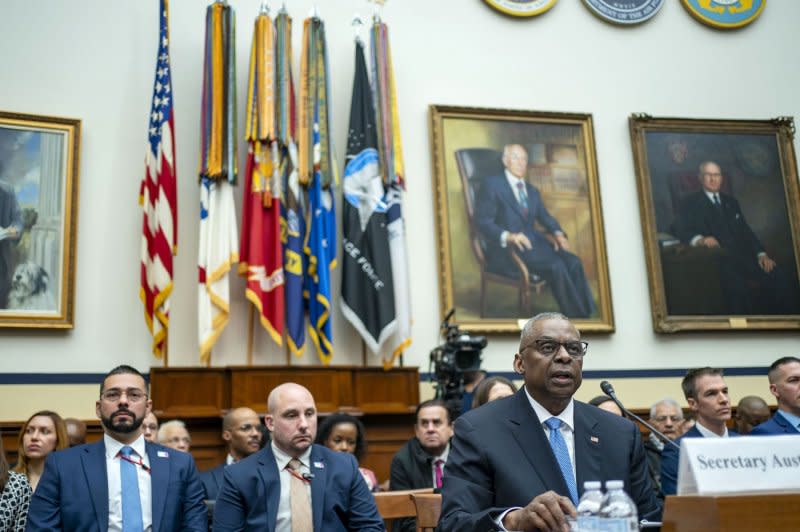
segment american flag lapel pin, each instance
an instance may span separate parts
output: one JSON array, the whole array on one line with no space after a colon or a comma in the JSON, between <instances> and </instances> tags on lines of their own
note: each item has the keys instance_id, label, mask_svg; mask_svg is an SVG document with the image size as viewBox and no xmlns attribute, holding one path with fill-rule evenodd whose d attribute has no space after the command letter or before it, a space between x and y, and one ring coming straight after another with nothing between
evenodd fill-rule
<instances>
[{"instance_id":1,"label":"american flag lapel pin","mask_svg":"<svg viewBox=\"0 0 800 532\"><path fill-rule=\"evenodd\" d=\"M599 438L596 436L590 436L590 441L595 444L598 444L599 442Z\"/></svg>"},{"instance_id":2,"label":"american flag lapel pin","mask_svg":"<svg viewBox=\"0 0 800 532\"><path fill-rule=\"evenodd\" d=\"M159 451L158 450L157 455L159 458L167 458L169 457L169 453L166 451Z\"/></svg>"},{"instance_id":3,"label":"american flag lapel pin","mask_svg":"<svg viewBox=\"0 0 800 532\"><path fill-rule=\"evenodd\" d=\"M324 468L324 463L319 461L315 461L313 464L315 468L322 469Z\"/></svg>"}]
</instances>

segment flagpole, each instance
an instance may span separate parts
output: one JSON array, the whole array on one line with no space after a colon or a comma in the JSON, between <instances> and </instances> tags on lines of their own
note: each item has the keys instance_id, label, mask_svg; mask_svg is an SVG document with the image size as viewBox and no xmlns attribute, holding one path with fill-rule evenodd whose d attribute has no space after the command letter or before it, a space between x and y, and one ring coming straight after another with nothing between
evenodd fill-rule
<instances>
[{"instance_id":1,"label":"flagpole","mask_svg":"<svg viewBox=\"0 0 800 532\"><path fill-rule=\"evenodd\" d=\"M291 366L291 352L287 341L286 346L286 364L287 366Z\"/></svg>"},{"instance_id":2,"label":"flagpole","mask_svg":"<svg viewBox=\"0 0 800 532\"><path fill-rule=\"evenodd\" d=\"M164 341L163 362L163 367L169 367L169 363L168 346L169 346L168 339L168 332L165 336Z\"/></svg>"},{"instance_id":3,"label":"flagpole","mask_svg":"<svg viewBox=\"0 0 800 532\"><path fill-rule=\"evenodd\" d=\"M253 350L254 328L254 305L249 305L250 308L249 313L248 340L247 355L247 366L253 366Z\"/></svg>"},{"instance_id":4,"label":"flagpole","mask_svg":"<svg viewBox=\"0 0 800 532\"><path fill-rule=\"evenodd\" d=\"M362 365L366 368L368 364L367 361L367 354L366 345L363 339L361 340L362 354Z\"/></svg>"}]
</instances>

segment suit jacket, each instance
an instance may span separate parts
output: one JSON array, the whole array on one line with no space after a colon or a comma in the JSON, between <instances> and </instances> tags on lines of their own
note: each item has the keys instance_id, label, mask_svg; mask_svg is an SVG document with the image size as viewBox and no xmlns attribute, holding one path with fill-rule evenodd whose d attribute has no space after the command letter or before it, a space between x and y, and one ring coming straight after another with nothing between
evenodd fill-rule
<instances>
[{"instance_id":1,"label":"suit jacket","mask_svg":"<svg viewBox=\"0 0 800 532\"><path fill-rule=\"evenodd\" d=\"M218 494L223 482L223 471L228 464L224 463L210 470L200 473L199 477L203 485L206 500L216 500Z\"/></svg>"},{"instance_id":2,"label":"suit jacket","mask_svg":"<svg viewBox=\"0 0 800 532\"><path fill-rule=\"evenodd\" d=\"M528 183L526 185L528 212L526 216L517 199L516 192L511 189L504 174L485 178L477 194L474 218L477 227L486 242L486 258L495 270L500 269L500 273L511 266L505 262L510 262L507 251L500 247L500 236L504 230L513 233L523 232L530 240L534 250L539 246L552 246L541 232L534 230L534 223L538 222L549 234L562 230L556 219L548 212L537 189Z\"/></svg>"},{"instance_id":3,"label":"suit jacket","mask_svg":"<svg viewBox=\"0 0 800 532\"><path fill-rule=\"evenodd\" d=\"M769 420L753 428L753 430L749 433L752 435L777 435L786 434L795 435L800 433L796 427L792 426L786 418L777 411Z\"/></svg>"},{"instance_id":4,"label":"suit jacket","mask_svg":"<svg viewBox=\"0 0 800 532\"><path fill-rule=\"evenodd\" d=\"M315 532L328 532L354 530L382 532L384 528L383 522L377 510L374 499L360 473L355 459L351 454L334 452L323 446L314 444L312 448L310 460L314 477L311 481L311 499ZM222 532L233 531L275 531L280 494L280 479L276 461L271 446L267 445L264 449L224 469L222 487L217 498L214 514L213 530Z\"/></svg>"},{"instance_id":5,"label":"suit jacket","mask_svg":"<svg viewBox=\"0 0 800 532\"><path fill-rule=\"evenodd\" d=\"M104 441L75 447L52 453L46 459L44 472L31 500L26 530L33 532L58 531L105 532L108 528L108 487ZM146 442L146 450L150 463L151 478L152 526L153 532L193 531L208 532L207 512L203 500L203 490L191 455L155 444Z\"/></svg>"},{"instance_id":6,"label":"suit jacket","mask_svg":"<svg viewBox=\"0 0 800 532\"><path fill-rule=\"evenodd\" d=\"M675 222L674 229L677 235L682 241L689 243L695 235L714 236L719 242L721 247L728 252L740 255L755 263L757 255L765 249L745 219L738 202L734 197L723 193L719 193L721 208L714 206L703 190L686 196L678 218Z\"/></svg>"},{"instance_id":7,"label":"suit jacket","mask_svg":"<svg viewBox=\"0 0 800 532\"><path fill-rule=\"evenodd\" d=\"M489 403L458 418L443 481L443 505L440 526L442 530L496 530L494 520L509 507L525 507L534 497L550 490L569 497L567 486L539 419L530 404L523 388L513 396ZM576 476L579 496L583 493L583 482L590 480L624 480L626 490L637 505L640 518L660 520L661 508L654 496L648 475L646 460L639 430L632 422L589 405L574 401L574 423Z\"/></svg>"},{"instance_id":8,"label":"suit jacket","mask_svg":"<svg viewBox=\"0 0 800 532\"><path fill-rule=\"evenodd\" d=\"M425 451L418 439L414 437L401 447L392 459L390 471L390 490L402 490L434 488L432 469L432 456ZM414 518L402 518L393 520L393 532L416 532L416 522Z\"/></svg>"},{"instance_id":9,"label":"suit jacket","mask_svg":"<svg viewBox=\"0 0 800 532\"><path fill-rule=\"evenodd\" d=\"M677 494L677 481L679 462L679 450L670 445L666 445L662 451L661 466L661 489L664 496ZM680 446L682 438L689 438L704 437L697 427L693 426L689 431L674 441ZM740 436L736 431L728 430L729 437L735 437Z\"/></svg>"}]
</instances>

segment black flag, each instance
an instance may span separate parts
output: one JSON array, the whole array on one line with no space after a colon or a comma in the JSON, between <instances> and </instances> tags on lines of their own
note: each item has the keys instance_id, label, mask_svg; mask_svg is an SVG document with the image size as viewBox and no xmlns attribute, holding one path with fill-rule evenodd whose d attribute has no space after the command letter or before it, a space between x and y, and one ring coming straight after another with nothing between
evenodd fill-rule
<instances>
[{"instance_id":1,"label":"black flag","mask_svg":"<svg viewBox=\"0 0 800 532\"><path fill-rule=\"evenodd\" d=\"M375 114L361 40L356 42L356 62L343 184L343 247L342 310L344 315L357 330L373 353L377 353L383 341L391 335L396 325L393 283L387 225L387 204L384 197L384 188L380 173Z\"/></svg>"}]
</instances>

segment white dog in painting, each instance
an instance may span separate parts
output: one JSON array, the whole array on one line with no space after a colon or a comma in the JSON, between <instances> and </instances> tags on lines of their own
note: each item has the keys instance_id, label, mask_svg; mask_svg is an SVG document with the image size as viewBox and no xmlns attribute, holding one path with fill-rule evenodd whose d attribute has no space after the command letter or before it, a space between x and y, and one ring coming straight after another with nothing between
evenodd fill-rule
<instances>
[{"instance_id":1,"label":"white dog in painting","mask_svg":"<svg viewBox=\"0 0 800 532\"><path fill-rule=\"evenodd\" d=\"M49 277L44 268L32 262L25 262L18 265L12 278L12 287L8 301L8 309L27 310L47 310L52 311L56 309L55 302L49 288Z\"/></svg>"}]
</instances>

